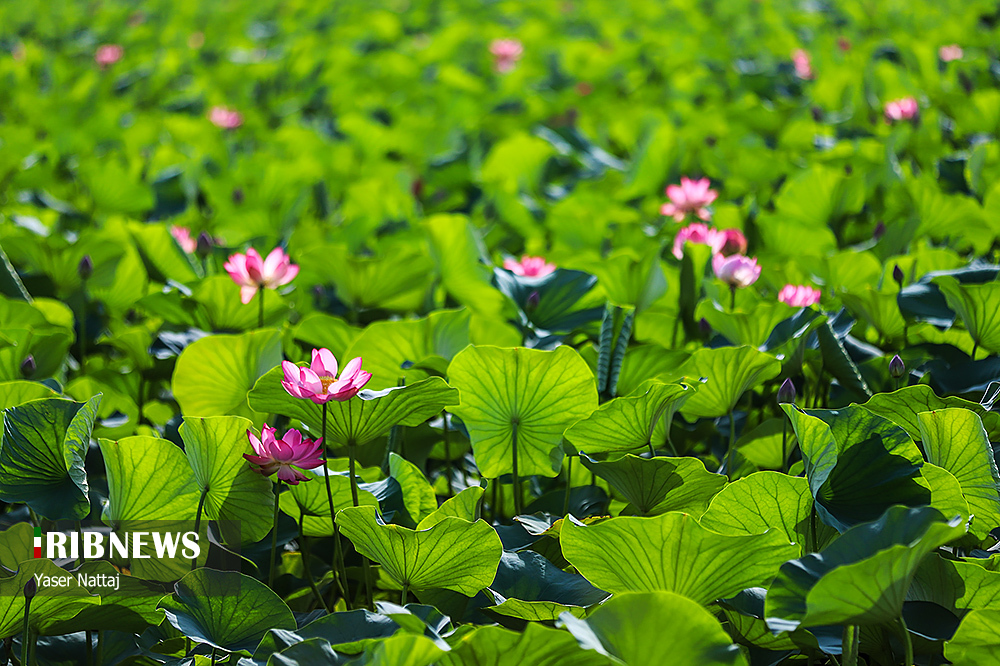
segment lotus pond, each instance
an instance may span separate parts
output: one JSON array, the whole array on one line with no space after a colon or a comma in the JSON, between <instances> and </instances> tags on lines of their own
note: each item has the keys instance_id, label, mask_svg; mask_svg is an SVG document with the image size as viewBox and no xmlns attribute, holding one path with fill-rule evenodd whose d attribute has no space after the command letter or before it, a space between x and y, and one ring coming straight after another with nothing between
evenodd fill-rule
<instances>
[{"instance_id":1,"label":"lotus pond","mask_svg":"<svg viewBox=\"0 0 1000 666\"><path fill-rule=\"evenodd\" d=\"M227 2L27 0L0 3L0 663L26 665L430 666L611 665L979 665L1000 663L1000 480L993 443L1000 440L1000 90L1000 10L987 0L605 2L232 0ZM132 538L122 551L48 550L52 539ZM160 548L179 533L200 543L197 550ZM142 555L140 531L156 537L157 555Z\"/></svg>"}]
</instances>

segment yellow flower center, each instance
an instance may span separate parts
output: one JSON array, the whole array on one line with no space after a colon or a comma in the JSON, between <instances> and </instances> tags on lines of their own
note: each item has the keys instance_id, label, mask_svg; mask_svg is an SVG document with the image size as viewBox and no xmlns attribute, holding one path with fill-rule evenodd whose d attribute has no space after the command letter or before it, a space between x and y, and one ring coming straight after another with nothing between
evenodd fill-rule
<instances>
[{"instance_id":1,"label":"yellow flower center","mask_svg":"<svg viewBox=\"0 0 1000 666\"><path fill-rule=\"evenodd\" d=\"M320 376L319 379L321 381L322 389L325 393L327 391L330 385L336 381L336 378L331 376Z\"/></svg>"}]
</instances>

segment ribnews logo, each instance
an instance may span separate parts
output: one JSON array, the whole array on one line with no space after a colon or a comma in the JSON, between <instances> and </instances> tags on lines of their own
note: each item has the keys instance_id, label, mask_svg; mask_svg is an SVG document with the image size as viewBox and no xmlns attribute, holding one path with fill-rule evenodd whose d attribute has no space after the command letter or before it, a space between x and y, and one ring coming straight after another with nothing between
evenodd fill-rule
<instances>
[{"instance_id":1,"label":"ribnews logo","mask_svg":"<svg viewBox=\"0 0 1000 666\"><path fill-rule=\"evenodd\" d=\"M227 571L240 571L244 561L240 554L241 531L239 521L116 521L111 525L98 521L44 521L39 525L21 524L19 533L25 545L30 534L31 556L24 559L31 563L30 570L38 589L51 588L69 590L78 586L92 590L118 590L124 577L132 576L146 581L170 586L196 567L206 567Z\"/></svg>"},{"instance_id":2,"label":"ribnews logo","mask_svg":"<svg viewBox=\"0 0 1000 666\"><path fill-rule=\"evenodd\" d=\"M82 556L85 560L104 559L138 560L145 559L177 559L195 560L203 554L199 533L194 531L178 532L166 532L153 530L120 532L105 529L68 531L50 531L43 533L40 526L35 526L34 531L33 558L38 559L78 559Z\"/></svg>"}]
</instances>

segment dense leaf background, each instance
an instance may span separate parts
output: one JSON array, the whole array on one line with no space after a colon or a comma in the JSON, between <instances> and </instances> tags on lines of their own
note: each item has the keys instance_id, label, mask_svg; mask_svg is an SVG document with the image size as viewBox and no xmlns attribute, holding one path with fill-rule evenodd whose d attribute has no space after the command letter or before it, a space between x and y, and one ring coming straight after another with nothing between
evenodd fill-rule
<instances>
[{"instance_id":1,"label":"dense leaf background","mask_svg":"<svg viewBox=\"0 0 1000 666\"><path fill-rule=\"evenodd\" d=\"M483 2L450 0L341 1L21 0L0 5L0 662L49 665L506 664L985 664L1000 656L1000 477L996 461L1000 383L1000 9L990 0L788 0ZM32 535L81 520L198 528L213 545L200 559L97 562L32 559ZM762 271L753 285L733 290L716 276L707 244L673 245L685 221L661 214L666 186L704 177L718 196L703 213L712 229L740 231ZM328 348L343 367L356 356L373 376L359 396L322 407L285 392L281 361L304 365L314 348ZM259 476L243 457L264 424L325 439L326 462L293 487ZM264 254L279 246L300 269L294 280L245 304L223 264L251 246ZM34 573L123 573L119 592L83 586L24 595ZM778 300L786 284L817 288L820 300L803 307ZM523 254L543 258L556 270L533 277L510 268ZM886 103L912 97L918 110L912 118L891 118ZM517 40L521 52L507 64L493 54L500 39ZM239 117L228 129L217 122L222 108Z\"/></svg>"}]
</instances>

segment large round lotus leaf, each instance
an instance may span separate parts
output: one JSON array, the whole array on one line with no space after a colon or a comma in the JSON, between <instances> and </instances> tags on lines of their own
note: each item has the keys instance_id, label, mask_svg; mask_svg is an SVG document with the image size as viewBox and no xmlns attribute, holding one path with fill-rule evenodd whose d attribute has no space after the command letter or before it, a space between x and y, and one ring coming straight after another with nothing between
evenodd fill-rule
<instances>
[{"instance_id":1,"label":"large round lotus leaf","mask_svg":"<svg viewBox=\"0 0 1000 666\"><path fill-rule=\"evenodd\" d=\"M519 475L539 475L553 477L559 472L563 458L562 435L570 425L587 416L597 408L597 392L592 372L576 351L563 345L551 352L531 349L469 346L457 355L449 368L449 379L461 392L461 403L450 410L462 418L469 432L477 465L484 477L495 478L513 471L514 439L516 435Z\"/></svg>"},{"instance_id":2,"label":"large round lotus leaf","mask_svg":"<svg viewBox=\"0 0 1000 666\"><path fill-rule=\"evenodd\" d=\"M226 572L209 569L196 569L177 582L173 594L161 600L158 607L162 609L171 625L196 642L203 643L230 652L251 653L269 629L294 629L296 625L292 612L278 596L260 581L236 572Z\"/></svg>"}]
</instances>

